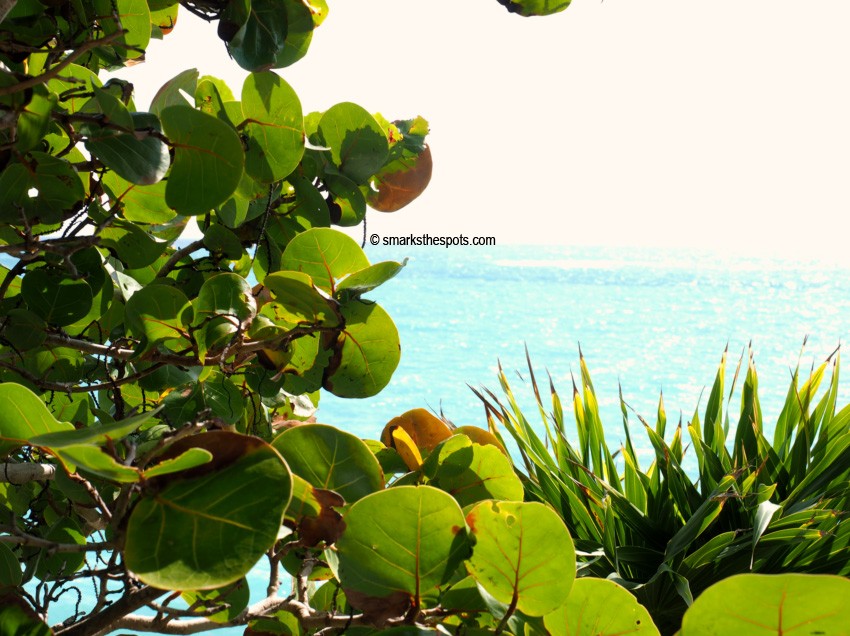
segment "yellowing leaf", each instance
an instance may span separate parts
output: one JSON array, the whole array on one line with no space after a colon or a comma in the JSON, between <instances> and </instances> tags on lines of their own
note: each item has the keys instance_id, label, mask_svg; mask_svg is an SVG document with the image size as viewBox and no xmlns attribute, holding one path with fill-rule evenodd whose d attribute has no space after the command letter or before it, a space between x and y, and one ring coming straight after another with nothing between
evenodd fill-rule
<instances>
[{"instance_id":1,"label":"yellowing leaf","mask_svg":"<svg viewBox=\"0 0 850 636\"><path fill-rule=\"evenodd\" d=\"M391 431L392 439L392 444L410 470L415 471L422 465L422 457L416 445L413 440L404 428L396 427Z\"/></svg>"}]
</instances>

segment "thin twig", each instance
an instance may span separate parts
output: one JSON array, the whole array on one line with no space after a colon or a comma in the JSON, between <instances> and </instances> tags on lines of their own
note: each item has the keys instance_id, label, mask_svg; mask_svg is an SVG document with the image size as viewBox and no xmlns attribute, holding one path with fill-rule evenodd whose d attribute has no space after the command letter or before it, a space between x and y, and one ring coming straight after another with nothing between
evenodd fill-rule
<instances>
[{"instance_id":1,"label":"thin twig","mask_svg":"<svg viewBox=\"0 0 850 636\"><path fill-rule=\"evenodd\" d=\"M158 278L165 277L179 262L183 257L188 255L201 248L204 247L204 239L199 239L174 252L165 264L161 267L156 276Z\"/></svg>"},{"instance_id":2,"label":"thin twig","mask_svg":"<svg viewBox=\"0 0 850 636\"><path fill-rule=\"evenodd\" d=\"M12 85L0 88L0 97L9 95L26 90L45 83L52 79L56 78L64 69L91 50L107 44L125 34L126 30L120 29L100 39L87 41L79 46L66 57L49 70L39 75Z\"/></svg>"}]
</instances>

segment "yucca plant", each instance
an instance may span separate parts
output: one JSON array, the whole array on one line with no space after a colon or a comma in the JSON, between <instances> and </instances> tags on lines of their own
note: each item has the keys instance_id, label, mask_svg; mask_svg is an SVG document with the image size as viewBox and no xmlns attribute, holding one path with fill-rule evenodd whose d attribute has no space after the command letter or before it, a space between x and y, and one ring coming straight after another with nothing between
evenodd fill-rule
<instances>
[{"instance_id":1,"label":"yucca plant","mask_svg":"<svg viewBox=\"0 0 850 636\"><path fill-rule=\"evenodd\" d=\"M642 468L635 450L630 410L620 391L624 441L613 453L607 442L590 373L579 350L580 382L573 381L572 405L575 419L575 439L570 440L561 399L549 376L551 407L545 405L529 358L529 376L543 428L535 428L520 406L502 369L498 371L503 397L489 390L475 391L484 404L492 433L507 431L517 444L516 468L523 479L527 498L550 504L565 520L584 559L578 574L610 578L629 588L649 611L663 633L674 633L693 598L713 583L739 572L850 573L850 522L847 518L850 493L850 404L836 413L840 357L837 350L801 383L798 363L771 440L766 437L758 395L758 377L750 348L740 394L740 414L734 430L730 425L730 405L745 356L739 360L724 409L727 351L723 356L701 420L697 409L687 427L691 443L686 445L681 420L668 437L663 398L659 401L655 427L635 414L654 451L654 461ZM692 474L682 467L687 453L695 455L697 470ZM830 366L832 371L824 393L815 399Z\"/></svg>"}]
</instances>

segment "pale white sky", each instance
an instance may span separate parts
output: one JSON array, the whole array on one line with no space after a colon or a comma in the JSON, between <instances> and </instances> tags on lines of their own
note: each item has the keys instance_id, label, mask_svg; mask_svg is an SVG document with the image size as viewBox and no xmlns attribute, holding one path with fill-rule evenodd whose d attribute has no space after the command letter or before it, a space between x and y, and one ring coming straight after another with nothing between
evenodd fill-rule
<instances>
[{"instance_id":1,"label":"pale white sky","mask_svg":"<svg viewBox=\"0 0 850 636\"><path fill-rule=\"evenodd\" d=\"M306 112L326 109L339 101L354 101L391 119L423 115L431 122L434 175L428 190L412 205L392 215L369 212L369 231L389 236L411 233L493 235L501 243L535 243L688 246L810 258L826 254L846 258L850 207L850 37L850 3L845 0L604 0L578 0L556 17L526 19L509 14L493 0L330 0L330 16L316 32L307 58L279 73L298 91ZM136 84L138 106L145 107L160 84L181 70L192 67L227 80L238 97L244 75L215 36L215 29L183 11L174 32L148 50L148 62L118 74Z\"/></svg>"}]
</instances>

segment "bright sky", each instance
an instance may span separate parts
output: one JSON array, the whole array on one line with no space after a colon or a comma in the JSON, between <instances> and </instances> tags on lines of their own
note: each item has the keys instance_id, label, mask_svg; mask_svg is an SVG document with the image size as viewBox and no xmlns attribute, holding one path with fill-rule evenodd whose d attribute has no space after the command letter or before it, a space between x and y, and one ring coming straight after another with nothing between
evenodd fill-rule
<instances>
[{"instance_id":1,"label":"bright sky","mask_svg":"<svg viewBox=\"0 0 850 636\"><path fill-rule=\"evenodd\" d=\"M431 122L434 175L428 190L412 205L392 215L369 212L370 234L494 235L500 244L523 243L688 246L761 254L769 251L793 257L846 256L850 209L850 37L850 3L845 0L792 1L784 0L577 0L564 12L553 17L525 19L508 13L494 0L329 0L330 12L304 60L279 72L300 94L305 111L324 110L340 101L354 101L391 119L423 115ZM192 67L227 80L238 96L244 75L215 36L215 26L196 20L184 9L173 33L148 51L148 62L119 74L136 84L138 106L145 107L160 84L181 70Z\"/></svg>"}]
</instances>

